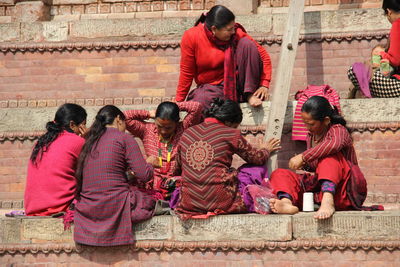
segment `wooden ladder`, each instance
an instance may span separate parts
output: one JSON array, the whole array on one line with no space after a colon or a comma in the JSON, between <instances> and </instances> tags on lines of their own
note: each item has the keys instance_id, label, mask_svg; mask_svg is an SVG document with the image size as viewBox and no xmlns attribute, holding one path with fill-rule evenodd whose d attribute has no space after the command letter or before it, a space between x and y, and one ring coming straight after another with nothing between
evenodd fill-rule
<instances>
[{"instance_id":1,"label":"wooden ladder","mask_svg":"<svg viewBox=\"0 0 400 267\"><path fill-rule=\"evenodd\" d=\"M268 116L265 134L265 140L272 138L281 138L285 115L287 107L288 98L291 84L292 76L298 43L301 24L304 13L304 6L305 0L291 0L289 6L287 22L282 40L281 50L277 72L275 89L274 89L271 102L270 111ZM267 164L269 174L278 167L277 157L277 153L272 153Z\"/></svg>"}]
</instances>

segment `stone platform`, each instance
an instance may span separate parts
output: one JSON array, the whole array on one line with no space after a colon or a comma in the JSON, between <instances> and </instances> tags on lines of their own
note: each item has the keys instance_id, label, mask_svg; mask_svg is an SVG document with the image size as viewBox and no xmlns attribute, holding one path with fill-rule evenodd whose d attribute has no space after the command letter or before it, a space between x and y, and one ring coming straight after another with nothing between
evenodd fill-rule
<instances>
[{"instance_id":1,"label":"stone platform","mask_svg":"<svg viewBox=\"0 0 400 267\"><path fill-rule=\"evenodd\" d=\"M313 213L301 213L294 215L261 215L251 214L214 216L206 220L191 220L183 222L173 216L158 216L135 227L136 244L129 246L124 246L100 248L78 245L73 242L72 229L64 231L62 220L57 218L41 217L23 217L9 218L2 216L0 222L0 266L52 266L268 266L272 263L281 266L400 266L400 211L377 211L373 212L355 211L347 212L336 212L331 219L320 221L313 219Z\"/></svg>"}]
</instances>

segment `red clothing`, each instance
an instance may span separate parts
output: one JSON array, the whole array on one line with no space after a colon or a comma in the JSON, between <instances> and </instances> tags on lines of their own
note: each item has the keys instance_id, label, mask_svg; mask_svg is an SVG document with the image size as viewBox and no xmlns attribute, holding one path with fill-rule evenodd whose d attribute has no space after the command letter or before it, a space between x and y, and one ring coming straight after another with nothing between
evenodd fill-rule
<instances>
[{"instance_id":1,"label":"red clothing","mask_svg":"<svg viewBox=\"0 0 400 267\"><path fill-rule=\"evenodd\" d=\"M66 211L74 198L76 187L75 173L77 160L85 140L74 133L64 131L53 141L40 160L40 153L38 154L37 165L29 161L27 174L27 178L24 199L25 212L29 216L48 216L59 212Z\"/></svg>"},{"instance_id":2,"label":"red clothing","mask_svg":"<svg viewBox=\"0 0 400 267\"><path fill-rule=\"evenodd\" d=\"M115 128L108 128L99 140L97 145L86 158L82 176L82 190L75 206L74 229L74 240L78 243L97 246L111 246L132 244L134 240L132 225L152 217L154 212L155 200L147 194L130 186L126 174L128 170L134 172L137 180L144 182L148 181L153 176L153 167L145 161L137 143L130 135L121 132Z\"/></svg>"},{"instance_id":3,"label":"red clothing","mask_svg":"<svg viewBox=\"0 0 400 267\"><path fill-rule=\"evenodd\" d=\"M141 139L147 156L153 156L158 157L159 143L159 137L156 125L151 122L144 122L150 118L149 112L146 110L129 110L124 112L126 118L127 130L133 135ZM197 124L201 121L202 117L201 115L202 107L200 103L194 102L181 102L177 104L182 112L186 110L187 114L183 121L178 123L175 135L172 140L171 165L170 169L166 174L162 174L159 168L155 168L154 173L154 180L150 182L151 187L156 190L160 189L153 186L159 184L159 180L163 177L172 177L172 172L175 166L175 160L178 143L185 129ZM166 166L167 154L167 149L165 146L161 146L163 162L163 166Z\"/></svg>"},{"instance_id":4,"label":"red clothing","mask_svg":"<svg viewBox=\"0 0 400 267\"><path fill-rule=\"evenodd\" d=\"M366 196L366 182L364 177L360 171L358 166L355 152L350 134L345 127L339 124L336 124L331 126L320 142L315 146L311 148L311 141L313 137L310 133L307 139L308 149L303 154L303 158L310 170L316 174L298 175L289 170L279 169L275 170L271 175L270 183L275 193L282 192L288 193L292 196L294 205L301 207L303 192L312 192L316 193L315 198L316 202L320 202L322 198L322 194L320 187L320 180L328 180L336 184L336 192L334 198L336 210L360 209L363 202Z\"/></svg>"},{"instance_id":5,"label":"red clothing","mask_svg":"<svg viewBox=\"0 0 400 267\"><path fill-rule=\"evenodd\" d=\"M210 215L248 212L238 188L238 184L237 171L231 168L233 154L237 154L247 162L256 165L263 165L270 155L266 149L258 150L252 147L241 135L240 131L236 129L228 127L220 123L210 122L207 121L190 128L182 135L178 149L177 160L177 168L176 173L182 175L179 201L176 211L181 219L198 218L205 218Z\"/></svg>"},{"instance_id":6,"label":"red clothing","mask_svg":"<svg viewBox=\"0 0 400 267\"><path fill-rule=\"evenodd\" d=\"M193 79L194 79L197 85L208 84L216 85L221 83L224 79L224 61L225 55L224 51L218 48L212 43L210 41L205 33L204 24L200 24L186 31L182 37L181 46L180 76L176 94L176 101L184 101L190 89ZM239 41L239 39L246 37L255 42L263 62L263 72L260 81L260 86L269 87L272 69L269 55L265 49L252 39L249 35L239 28L235 31Z\"/></svg>"},{"instance_id":7,"label":"red clothing","mask_svg":"<svg viewBox=\"0 0 400 267\"><path fill-rule=\"evenodd\" d=\"M390 32L389 41L389 48L387 52L381 52L381 55L382 59L388 59L390 63L393 67L398 68L400 67L400 19L398 19L392 23L392 27ZM400 75L398 74L392 75L398 79L400 79Z\"/></svg>"}]
</instances>

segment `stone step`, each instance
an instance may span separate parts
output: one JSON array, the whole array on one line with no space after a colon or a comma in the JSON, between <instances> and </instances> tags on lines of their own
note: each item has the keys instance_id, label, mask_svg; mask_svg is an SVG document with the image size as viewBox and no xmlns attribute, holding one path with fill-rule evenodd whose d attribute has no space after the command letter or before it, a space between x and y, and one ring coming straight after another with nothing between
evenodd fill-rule
<instances>
[{"instance_id":1,"label":"stone step","mask_svg":"<svg viewBox=\"0 0 400 267\"><path fill-rule=\"evenodd\" d=\"M295 215L276 215L240 214L215 216L205 220L195 220L181 221L175 216L157 216L134 227L136 241L158 241L183 243L188 242L231 242L235 241L246 242L259 242L276 241L281 242L330 241L387 241L400 242L400 211L376 211L372 212L362 211L346 211L344 212L336 212L329 220L315 220L312 212L301 212ZM29 245L38 244L73 244L73 228L65 231L62 219L47 217L18 217L10 218L2 215L0 219L0 246L7 246L13 244Z\"/></svg>"}]
</instances>

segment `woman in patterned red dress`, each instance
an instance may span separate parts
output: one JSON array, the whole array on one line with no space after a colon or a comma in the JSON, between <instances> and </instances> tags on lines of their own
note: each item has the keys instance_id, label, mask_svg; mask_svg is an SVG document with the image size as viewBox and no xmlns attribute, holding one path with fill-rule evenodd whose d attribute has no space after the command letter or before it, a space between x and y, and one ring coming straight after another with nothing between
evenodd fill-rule
<instances>
[{"instance_id":1,"label":"woman in patterned red dress","mask_svg":"<svg viewBox=\"0 0 400 267\"><path fill-rule=\"evenodd\" d=\"M237 128L242 120L242 112L238 103L230 100L215 99L210 108L205 111L205 121L186 130L182 136L178 148L175 174L182 174L179 201L175 212L183 219L196 218L206 218L211 215L248 212L252 205L251 201L244 191L246 184L254 182L256 178L251 181L242 181L237 178L238 171L231 167L233 154L237 154L248 163L255 165L264 165L270 153L279 149L280 140L272 139L265 143L261 144L261 149L254 148L246 141Z\"/></svg>"},{"instance_id":2,"label":"woman in patterned red dress","mask_svg":"<svg viewBox=\"0 0 400 267\"><path fill-rule=\"evenodd\" d=\"M161 167L154 170L154 177L146 184L146 188L154 190L154 196L158 199L165 199L172 190L173 187L168 186L170 179L173 175L172 171L175 165L175 157L179 140L184 130L199 123L202 119L202 105L197 102L185 102L175 103L166 101L159 104L156 110L129 110L124 112L127 129L132 135L141 139L147 156L154 156L148 162L152 161L152 159L156 158L155 164ZM187 113L184 119L180 121L180 110ZM146 121L154 118L154 122Z\"/></svg>"},{"instance_id":3,"label":"woman in patterned red dress","mask_svg":"<svg viewBox=\"0 0 400 267\"><path fill-rule=\"evenodd\" d=\"M270 184L279 198L270 200L272 211L276 213L287 214L297 213L302 202L302 192L315 192L315 202L322 204L314 217L318 219L326 219L331 217L336 210L355 210L365 209L362 205L367 195L366 181L358 165L356 155L350 134L346 127L346 122L331 105L326 98L319 96L313 96L303 104L301 116L309 132L307 139L307 150L302 153L291 158L289 162L289 168L296 170L307 170L301 174L297 174L289 170L277 169L271 175Z\"/></svg>"},{"instance_id":4,"label":"woman in patterned red dress","mask_svg":"<svg viewBox=\"0 0 400 267\"><path fill-rule=\"evenodd\" d=\"M126 126L124 114L115 106L108 105L100 109L87 135L85 144L82 150L77 168L78 192L74 222L75 223L74 238L77 243L96 246L109 246L130 244L134 242L132 227L133 224L149 219L153 216L156 200L145 192L140 191L135 187L131 186L126 174L127 171L133 172L135 179L141 182L146 182L153 177L153 167L145 161L137 143L131 136L125 133Z\"/></svg>"}]
</instances>

